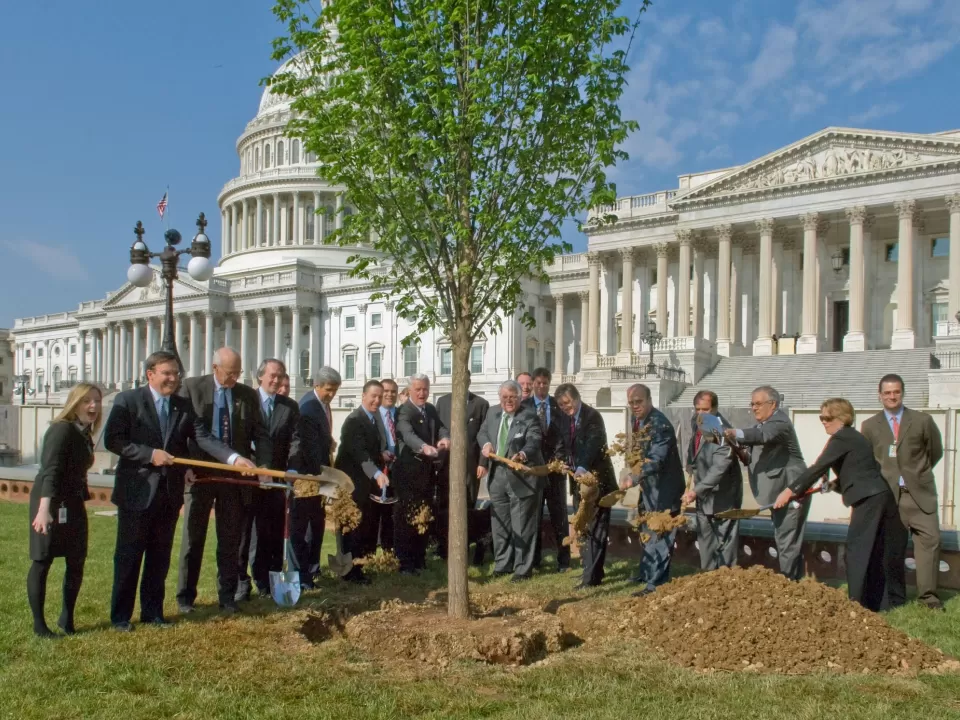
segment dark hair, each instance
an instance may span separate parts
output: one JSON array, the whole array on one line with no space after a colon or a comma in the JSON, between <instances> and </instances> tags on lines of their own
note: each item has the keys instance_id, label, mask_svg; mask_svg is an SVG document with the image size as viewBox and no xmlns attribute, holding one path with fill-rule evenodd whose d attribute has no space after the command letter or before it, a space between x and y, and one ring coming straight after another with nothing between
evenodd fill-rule
<instances>
[{"instance_id":1,"label":"dark hair","mask_svg":"<svg viewBox=\"0 0 960 720\"><path fill-rule=\"evenodd\" d=\"M533 379L546 378L548 382L552 380L552 374L547 368L543 367L538 367L533 371L532 375Z\"/></svg>"},{"instance_id":2,"label":"dark hair","mask_svg":"<svg viewBox=\"0 0 960 720\"><path fill-rule=\"evenodd\" d=\"M573 383L562 383L555 389L554 398L559 401L564 396L569 396L574 401L580 401L581 397L579 391Z\"/></svg>"},{"instance_id":3,"label":"dark hair","mask_svg":"<svg viewBox=\"0 0 960 720\"><path fill-rule=\"evenodd\" d=\"M878 391L882 391L882 384L889 382L898 382L901 387L901 392L905 392L905 384L903 378L899 375L894 373L890 373L883 376L880 380L878 387Z\"/></svg>"},{"instance_id":4,"label":"dark hair","mask_svg":"<svg viewBox=\"0 0 960 720\"><path fill-rule=\"evenodd\" d=\"M695 408L698 401L705 397L709 398L711 405L711 409L716 410L718 407L718 397L715 392L708 390L701 390L695 395L693 403Z\"/></svg>"},{"instance_id":5,"label":"dark hair","mask_svg":"<svg viewBox=\"0 0 960 720\"><path fill-rule=\"evenodd\" d=\"M286 374L286 369L285 365L281 360L274 358L265 358L259 365L257 372L257 378L260 379L265 374L267 366L272 363L279 365L281 377Z\"/></svg>"},{"instance_id":6,"label":"dark hair","mask_svg":"<svg viewBox=\"0 0 960 720\"><path fill-rule=\"evenodd\" d=\"M527 371L522 371L516 376L516 380L519 380L522 376L526 375L531 377L531 381L533 379L533 375L531 375L531 373Z\"/></svg>"},{"instance_id":7,"label":"dark hair","mask_svg":"<svg viewBox=\"0 0 960 720\"><path fill-rule=\"evenodd\" d=\"M373 379L374 380L369 380L363 385L362 392L364 395L368 390L369 388L374 387L378 387L383 389L383 385L379 380Z\"/></svg>"},{"instance_id":8,"label":"dark hair","mask_svg":"<svg viewBox=\"0 0 960 720\"><path fill-rule=\"evenodd\" d=\"M385 378L380 381L382 387L388 384L392 384L396 391L399 392L399 387L397 383L394 379Z\"/></svg>"},{"instance_id":9,"label":"dark hair","mask_svg":"<svg viewBox=\"0 0 960 720\"><path fill-rule=\"evenodd\" d=\"M145 359L145 372L155 370L156 366L160 364L165 364L171 362L178 362L178 358L175 354L161 350L152 353Z\"/></svg>"}]
</instances>

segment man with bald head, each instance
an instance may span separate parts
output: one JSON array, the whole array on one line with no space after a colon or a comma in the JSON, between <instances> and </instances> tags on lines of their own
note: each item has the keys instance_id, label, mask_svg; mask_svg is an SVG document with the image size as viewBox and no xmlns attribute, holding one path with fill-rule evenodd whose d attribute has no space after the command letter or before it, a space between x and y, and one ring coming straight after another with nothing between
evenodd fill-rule
<instances>
[{"instance_id":1,"label":"man with bald head","mask_svg":"<svg viewBox=\"0 0 960 720\"><path fill-rule=\"evenodd\" d=\"M201 482L187 486L185 492L184 517L177 596L180 613L186 614L193 611L210 514L215 509L217 544L217 588L220 609L227 614L234 614L238 609L236 598L239 578L238 562L244 507L252 502L252 488L213 482ZM236 452L230 461L239 467L255 468L254 463L247 459L254 456L254 445L263 441L265 433L257 391L237 382L242 373L240 356L234 349L225 347L213 353L213 374L186 379L178 393L189 400L202 424L212 435ZM189 445L191 458L205 461L214 460L191 441ZM216 471L195 470L197 477L217 475Z\"/></svg>"}]
</instances>

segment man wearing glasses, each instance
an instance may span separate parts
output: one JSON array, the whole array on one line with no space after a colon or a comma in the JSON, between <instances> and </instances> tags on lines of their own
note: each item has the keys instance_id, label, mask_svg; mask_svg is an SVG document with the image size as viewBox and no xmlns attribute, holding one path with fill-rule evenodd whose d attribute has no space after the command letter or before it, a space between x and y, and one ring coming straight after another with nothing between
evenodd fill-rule
<instances>
[{"instance_id":1,"label":"man wearing glasses","mask_svg":"<svg viewBox=\"0 0 960 720\"><path fill-rule=\"evenodd\" d=\"M795 430L786 413L779 408L780 394L771 386L760 386L752 392L751 408L758 425L752 428L725 430L724 435L728 441L738 440L741 445L751 448L751 461L748 467L751 489L759 505L773 504L783 490L799 478L806 468ZM809 509L809 502L800 501L772 511L774 533L781 573L793 580L800 580L804 574L802 550L803 528Z\"/></svg>"}]
</instances>

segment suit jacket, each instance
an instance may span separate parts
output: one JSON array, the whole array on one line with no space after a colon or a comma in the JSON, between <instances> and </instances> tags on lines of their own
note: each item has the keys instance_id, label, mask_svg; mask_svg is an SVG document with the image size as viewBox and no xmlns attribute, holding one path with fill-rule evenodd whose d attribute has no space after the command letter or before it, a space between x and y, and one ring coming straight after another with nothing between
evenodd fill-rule
<instances>
[{"instance_id":1,"label":"suit jacket","mask_svg":"<svg viewBox=\"0 0 960 720\"><path fill-rule=\"evenodd\" d=\"M743 437L740 444L751 448L751 463L749 467L749 478L752 491L758 503L762 505L773 503L782 490L799 478L806 468L795 429L785 412L778 409L768 420L752 428L742 429Z\"/></svg>"},{"instance_id":2,"label":"suit jacket","mask_svg":"<svg viewBox=\"0 0 960 720\"><path fill-rule=\"evenodd\" d=\"M645 459L640 477L641 501L645 509L655 511L670 510L675 512L679 511L686 483L680 458L676 433L672 424L662 412L654 408L639 424L639 427L648 429Z\"/></svg>"},{"instance_id":3,"label":"suit jacket","mask_svg":"<svg viewBox=\"0 0 960 720\"><path fill-rule=\"evenodd\" d=\"M899 498L898 486L900 477L904 480L906 489L922 511L928 514L937 513L938 507L936 484L932 470L943 457L942 437L932 417L924 413L904 408L896 444L888 420L883 411L866 420L861 427L861 431L873 448L874 456L880 465L883 477L894 492L894 497ZM890 445L896 445L896 457L890 457Z\"/></svg>"},{"instance_id":4,"label":"suit jacket","mask_svg":"<svg viewBox=\"0 0 960 720\"><path fill-rule=\"evenodd\" d=\"M175 395L170 397L168 431L165 437L161 434L160 423L149 386L145 385L137 389L121 392L116 397L104 430L104 446L119 457L111 501L120 508L143 511L150 505L151 499L160 483L165 483L169 504L178 509L183 501L185 466L154 467L151 463L153 449L162 449L175 456L186 457L190 455L189 444L191 440L209 456L220 462L226 462L233 453L229 447L214 438L196 413L188 399Z\"/></svg>"},{"instance_id":5,"label":"suit jacket","mask_svg":"<svg viewBox=\"0 0 960 720\"><path fill-rule=\"evenodd\" d=\"M422 498L431 494L436 473L435 458L419 455L421 448L425 445L436 446L440 439L449 438L449 430L442 422L434 406L429 403L425 404L423 413L409 400L398 409L396 427L398 438L398 455L394 468L395 482L392 483L397 496L401 501Z\"/></svg>"},{"instance_id":6,"label":"suit jacket","mask_svg":"<svg viewBox=\"0 0 960 720\"><path fill-rule=\"evenodd\" d=\"M467 399L466 415L467 423L466 433L467 451L467 462L464 471L465 480L472 480L476 478L476 471L478 466L487 466L486 458L480 455L481 446L478 442L478 435L489 409L489 402L482 397L470 392ZM442 423L448 430L452 427L451 420L451 414L452 394L446 394L437 399L436 406L437 413Z\"/></svg>"},{"instance_id":7,"label":"suit jacket","mask_svg":"<svg viewBox=\"0 0 960 720\"><path fill-rule=\"evenodd\" d=\"M722 446L714 442L704 439L696 449L696 438L697 428L694 427L687 453L687 467L694 477L694 490L697 496L697 507L707 516L742 506L743 486L740 464L732 448L727 444ZM721 417L721 421L725 428L729 426Z\"/></svg>"},{"instance_id":8,"label":"suit jacket","mask_svg":"<svg viewBox=\"0 0 960 720\"><path fill-rule=\"evenodd\" d=\"M562 459L561 422L562 414L553 396L548 396L546 401L549 406L550 421L545 430L541 427L542 433L541 452L545 463L557 457ZM521 406L530 409L536 416L536 405L535 400L533 396L521 402Z\"/></svg>"},{"instance_id":9,"label":"suit jacket","mask_svg":"<svg viewBox=\"0 0 960 720\"><path fill-rule=\"evenodd\" d=\"M89 431L83 431L72 421L58 421L51 423L43 438L40 467L31 492L31 498L51 498L51 513L56 513L59 503L67 499L75 499L86 500L90 498L87 482L87 473L94 457L92 440Z\"/></svg>"},{"instance_id":10,"label":"suit jacket","mask_svg":"<svg viewBox=\"0 0 960 720\"><path fill-rule=\"evenodd\" d=\"M346 419L342 426L335 467L349 475L354 483L353 496L358 505L367 503L369 494L378 491L374 478L383 468L381 453L381 436L377 424L378 413L374 413L374 419L372 423L364 408L360 407L353 410Z\"/></svg>"},{"instance_id":11,"label":"suit jacket","mask_svg":"<svg viewBox=\"0 0 960 720\"><path fill-rule=\"evenodd\" d=\"M790 483L790 488L799 495L808 489L831 469L836 473L844 504L849 507L868 497L888 492L889 488L883 478L871 444L864 436L852 427L843 427L829 439L821 454L813 464L794 481Z\"/></svg>"},{"instance_id":12,"label":"suit jacket","mask_svg":"<svg viewBox=\"0 0 960 720\"><path fill-rule=\"evenodd\" d=\"M525 464L534 465L542 464L542 435L540 422L535 413L529 409L521 406L517 411L510 426L504 456L509 458L520 452L524 452L527 459ZM490 477L489 486L492 493L494 484L508 483L517 497L529 497L544 489L546 478L520 474L498 461L492 461L490 465ZM499 431L503 415L503 408L499 404L488 412L477 438L482 447L488 443L492 445L496 454L498 443Z\"/></svg>"},{"instance_id":13,"label":"suit jacket","mask_svg":"<svg viewBox=\"0 0 960 720\"><path fill-rule=\"evenodd\" d=\"M322 466L332 465L331 454L333 435L323 405L317 397L315 391L311 390L300 399L299 406L300 413L298 431L300 441L298 454L291 460L292 468L303 474L319 474Z\"/></svg>"},{"instance_id":14,"label":"suit jacket","mask_svg":"<svg viewBox=\"0 0 960 720\"><path fill-rule=\"evenodd\" d=\"M299 432L300 410L295 400L278 394L274 399L274 408L269 421L262 417L264 429L256 444L256 464L261 467L285 471L292 468L291 459L296 457L299 452Z\"/></svg>"},{"instance_id":15,"label":"suit jacket","mask_svg":"<svg viewBox=\"0 0 960 720\"><path fill-rule=\"evenodd\" d=\"M585 404L581 404L578 424L574 427L571 440L571 431L575 418L564 414L560 414L558 424L561 435L561 455L574 470L579 466L595 474L598 480L601 495L614 491L617 487L617 482L611 459L607 454L607 435L602 416L597 410Z\"/></svg>"}]
</instances>

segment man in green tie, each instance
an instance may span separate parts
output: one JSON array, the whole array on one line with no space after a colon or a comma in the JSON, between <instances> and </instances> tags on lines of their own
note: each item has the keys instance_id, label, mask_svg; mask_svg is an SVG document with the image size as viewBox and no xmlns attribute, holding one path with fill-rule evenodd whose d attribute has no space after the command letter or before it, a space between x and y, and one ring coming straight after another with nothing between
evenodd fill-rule
<instances>
[{"instance_id":1,"label":"man in green tie","mask_svg":"<svg viewBox=\"0 0 960 720\"><path fill-rule=\"evenodd\" d=\"M544 478L519 473L501 461L491 459L489 487L491 502L491 525L495 560L494 573L500 575L513 574L513 582L521 582L532 575L536 535L539 529L539 510L543 496ZM541 425L534 410L520 405L521 388L516 381L508 380L501 385L498 394L501 405L489 411L477 438L483 456L489 458L493 455L526 464L542 464L541 443Z\"/></svg>"}]
</instances>

